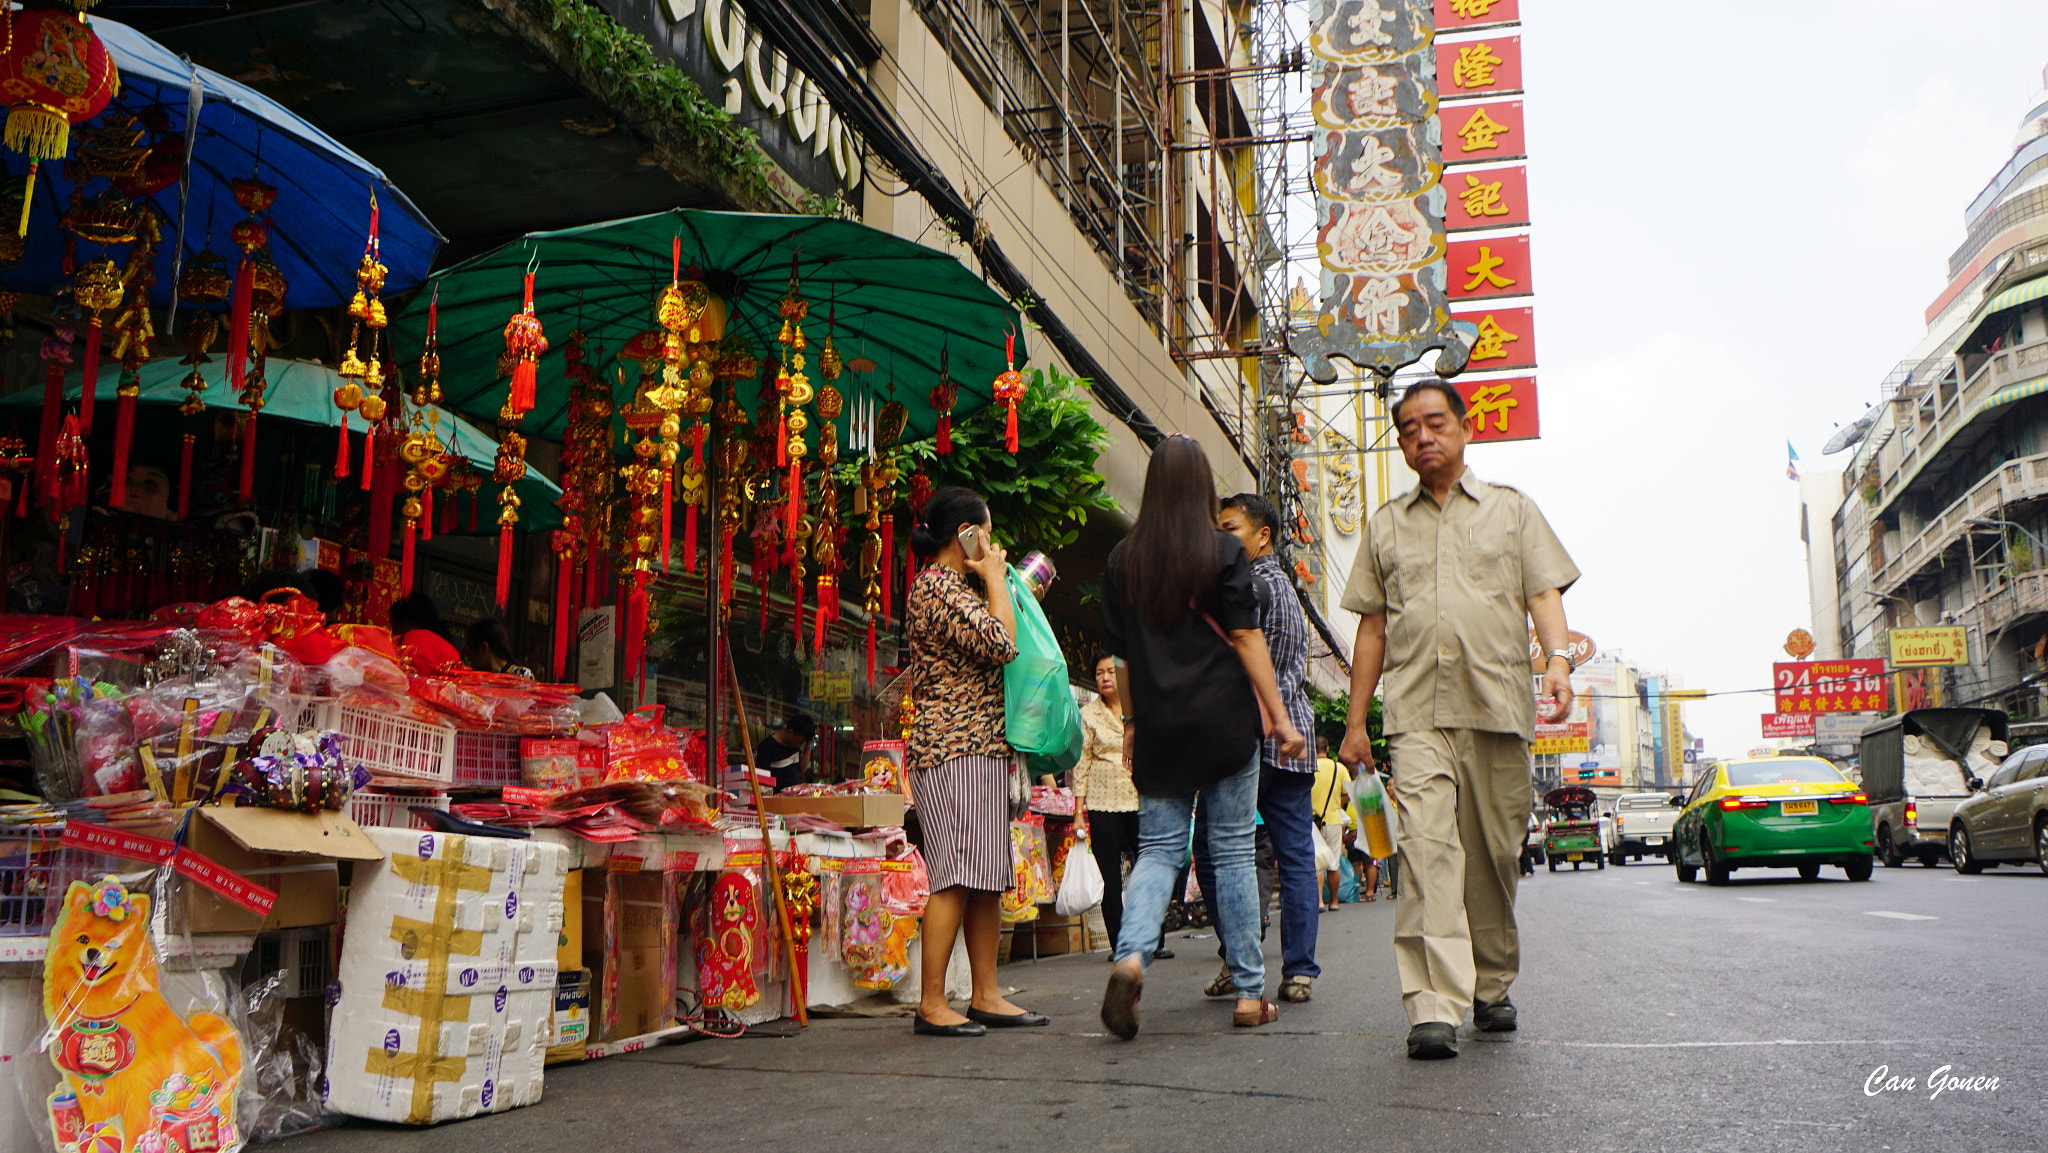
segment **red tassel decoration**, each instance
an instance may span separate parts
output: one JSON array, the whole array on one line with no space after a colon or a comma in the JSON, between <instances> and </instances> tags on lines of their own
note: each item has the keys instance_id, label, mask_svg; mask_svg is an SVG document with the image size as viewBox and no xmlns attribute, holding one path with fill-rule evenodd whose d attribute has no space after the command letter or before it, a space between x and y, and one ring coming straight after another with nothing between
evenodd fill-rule
<instances>
[{"instance_id":1,"label":"red tassel decoration","mask_svg":"<svg viewBox=\"0 0 2048 1153\"><path fill-rule=\"evenodd\" d=\"M1007 405L1006 430L1006 450L1013 455L1018 451L1019 443L1017 411L1015 401L1011 400Z\"/></svg>"},{"instance_id":2,"label":"red tassel decoration","mask_svg":"<svg viewBox=\"0 0 2048 1153\"><path fill-rule=\"evenodd\" d=\"M513 357L514 365L507 406L511 416L522 416L534 407L538 358L547 351L548 345L540 322L534 313L533 300L535 275L529 271L523 278L523 309L508 322L505 331L507 350Z\"/></svg>"},{"instance_id":3,"label":"red tassel decoration","mask_svg":"<svg viewBox=\"0 0 2048 1153\"><path fill-rule=\"evenodd\" d=\"M376 561L390 558L392 542L392 517L399 490L400 478L395 455L387 454L381 457L370 457L366 443L366 459L368 466L363 469L363 484L370 490L369 513L368 553Z\"/></svg>"},{"instance_id":4,"label":"red tassel decoration","mask_svg":"<svg viewBox=\"0 0 2048 1153\"><path fill-rule=\"evenodd\" d=\"M66 349L65 360L53 360L45 366L45 384L36 461L39 499L45 504L54 506L60 497L57 488L59 473L57 448L63 416L63 383L68 353Z\"/></svg>"},{"instance_id":5,"label":"red tassel decoration","mask_svg":"<svg viewBox=\"0 0 2048 1153\"><path fill-rule=\"evenodd\" d=\"M422 514L420 521L420 533L422 542L432 541L434 533L434 502L433 489L430 485L420 491Z\"/></svg>"},{"instance_id":6,"label":"red tassel decoration","mask_svg":"<svg viewBox=\"0 0 2048 1153\"><path fill-rule=\"evenodd\" d=\"M822 651L826 633L830 622L827 605L828 599L823 588L819 590L818 604L813 614L814 618L813 649L814 653Z\"/></svg>"},{"instance_id":7,"label":"red tassel decoration","mask_svg":"<svg viewBox=\"0 0 2048 1153\"><path fill-rule=\"evenodd\" d=\"M109 499L110 507L117 510L125 509L126 493L126 480L132 447L137 397L124 392L118 396Z\"/></svg>"},{"instance_id":8,"label":"red tassel decoration","mask_svg":"<svg viewBox=\"0 0 2048 1153\"><path fill-rule=\"evenodd\" d=\"M719 602L722 609L728 610L732 599L733 581L734 577L733 534L730 529L720 528L720 539Z\"/></svg>"},{"instance_id":9,"label":"red tassel decoration","mask_svg":"<svg viewBox=\"0 0 2048 1153\"><path fill-rule=\"evenodd\" d=\"M951 453L953 449L951 431L953 427L950 412L943 412L938 416L937 433L937 453L942 455Z\"/></svg>"},{"instance_id":10,"label":"red tassel decoration","mask_svg":"<svg viewBox=\"0 0 2048 1153\"><path fill-rule=\"evenodd\" d=\"M560 684L565 676L567 651L572 613L571 606L571 590L574 566L567 557L558 557L556 582L551 663L553 680Z\"/></svg>"},{"instance_id":11,"label":"red tassel decoration","mask_svg":"<svg viewBox=\"0 0 2048 1153\"><path fill-rule=\"evenodd\" d=\"M179 487L178 492L177 513L180 521L189 517L194 461L195 435L187 433L182 438Z\"/></svg>"},{"instance_id":12,"label":"red tassel decoration","mask_svg":"<svg viewBox=\"0 0 2048 1153\"><path fill-rule=\"evenodd\" d=\"M366 426L365 444L360 472L361 476L360 487L363 491L371 491L375 482L374 474L375 470L375 423Z\"/></svg>"},{"instance_id":13,"label":"red tassel decoration","mask_svg":"<svg viewBox=\"0 0 2048 1153\"><path fill-rule=\"evenodd\" d=\"M401 577L401 595L410 595L413 589L416 531L416 525L409 519L404 529L403 551Z\"/></svg>"},{"instance_id":14,"label":"red tassel decoration","mask_svg":"<svg viewBox=\"0 0 2048 1153\"><path fill-rule=\"evenodd\" d=\"M872 686L875 680L875 676L877 641L877 632L875 619L870 615L866 625L866 670L868 683Z\"/></svg>"},{"instance_id":15,"label":"red tassel decoration","mask_svg":"<svg viewBox=\"0 0 2048 1153\"><path fill-rule=\"evenodd\" d=\"M502 609L508 606L513 564L513 527L507 524L500 527L498 554L498 566L496 576L496 604Z\"/></svg>"},{"instance_id":16,"label":"red tassel decoration","mask_svg":"<svg viewBox=\"0 0 2048 1153\"><path fill-rule=\"evenodd\" d=\"M333 474L335 479L347 479L350 475L352 454L348 426L348 414L345 410L338 431L338 441Z\"/></svg>"},{"instance_id":17,"label":"red tassel decoration","mask_svg":"<svg viewBox=\"0 0 2048 1153\"><path fill-rule=\"evenodd\" d=\"M644 652L648 606L647 583L650 575L643 570L634 572L631 590L627 594L624 653L628 682L635 705L639 703L639 688L644 675Z\"/></svg>"},{"instance_id":18,"label":"red tassel decoration","mask_svg":"<svg viewBox=\"0 0 2048 1153\"><path fill-rule=\"evenodd\" d=\"M469 490L469 502L467 526L467 531L473 534L478 531L478 507L480 503L480 487Z\"/></svg>"},{"instance_id":19,"label":"red tassel decoration","mask_svg":"<svg viewBox=\"0 0 2048 1153\"><path fill-rule=\"evenodd\" d=\"M253 287L253 261L246 256L239 263L232 291L229 334L226 361L226 371L230 387L238 393L244 389L248 360Z\"/></svg>"},{"instance_id":20,"label":"red tassel decoration","mask_svg":"<svg viewBox=\"0 0 2048 1153\"><path fill-rule=\"evenodd\" d=\"M457 497L453 494L444 494L440 507L441 509L440 532L444 535L450 535L456 531L458 510L457 505Z\"/></svg>"},{"instance_id":21,"label":"red tassel decoration","mask_svg":"<svg viewBox=\"0 0 2048 1153\"><path fill-rule=\"evenodd\" d=\"M894 548L893 543L895 519L893 515L883 517L881 556L878 567L878 578L882 620L885 628L888 619L892 614L892 585Z\"/></svg>"},{"instance_id":22,"label":"red tassel decoration","mask_svg":"<svg viewBox=\"0 0 2048 1153\"><path fill-rule=\"evenodd\" d=\"M82 362L82 387L78 414L81 436L89 436L94 415L101 348L100 333L102 327L94 312L87 325Z\"/></svg>"},{"instance_id":23,"label":"red tassel decoration","mask_svg":"<svg viewBox=\"0 0 2048 1153\"><path fill-rule=\"evenodd\" d=\"M794 620L794 636L797 644L800 648L804 641L805 623L804 582L799 579L792 579L793 616Z\"/></svg>"},{"instance_id":24,"label":"red tassel decoration","mask_svg":"<svg viewBox=\"0 0 2048 1153\"><path fill-rule=\"evenodd\" d=\"M25 476L17 485L18 493L15 508L15 516L20 519L27 519L30 513L30 503L29 496L31 487Z\"/></svg>"},{"instance_id":25,"label":"red tassel decoration","mask_svg":"<svg viewBox=\"0 0 2048 1153\"><path fill-rule=\"evenodd\" d=\"M661 491L660 530L660 548L659 559L664 572L670 571L672 566L671 553L672 531L673 475L672 472L663 479Z\"/></svg>"},{"instance_id":26,"label":"red tassel decoration","mask_svg":"<svg viewBox=\"0 0 2048 1153\"><path fill-rule=\"evenodd\" d=\"M787 497L786 505L785 540L796 541L802 513L801 484L802 458L791 458L788 464L789 472L786 490Z\"/></svg>"},{"instance_id":27,"label":"red tassel decoration","mask_svg":"<svg viewBox=\"0 0 2048 1153\"><path fill-rule=\"evenodd\" d=\"M695 574L697 567L697 553L699 518L699 510L697 504L686 505L684 541L684 568L686 573Z\"/></svg>"},{"instance_id":28,"label":"red tassel decoration","mask_svg":"<svg viewBox=\"0 0 2048 1153\"><path fill-rule=\"evenodd\" d=\"M239 504L243 507L249 506L253 500L258 414L254 411L247 411L242 428L240 471L238 489Z\"/></svg>"}]
</instances>

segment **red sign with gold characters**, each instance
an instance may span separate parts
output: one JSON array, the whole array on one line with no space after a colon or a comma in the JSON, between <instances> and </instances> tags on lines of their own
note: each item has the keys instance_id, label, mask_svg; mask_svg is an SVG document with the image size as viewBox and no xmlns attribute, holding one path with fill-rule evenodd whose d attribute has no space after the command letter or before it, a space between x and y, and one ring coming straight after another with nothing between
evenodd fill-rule
<instances>
[{"instance_id":1,"label":"red sign with gold characters","mask_svg":"<svg viewBox=\"0 0 2048 1153\"><path fill-rule=\"evenodd\" d=\"M1448 295L1454 299L1470 299L1524 296L1533 293L1528 235L1517 235L1451 242L1447 247Z\"/></svg>"},{"instance_id":2,"label":"red sign with gold characters","mask_svg":"<svg viewBox=\"0 0 2048 1153\"><path fill-rule=\"evenodd\" d=\"M1479 330L1469 352L1468 370L1484 371L1534 368L1537 363L1533 324L1533 309L1526 307L1453 309L1451 313L1453 320L1473 323Z\"/></svg>"},{"instance_id":3,"label":"red sign with gold characters","mask_svg":"<svg viewBox=\"0 0 2048 1153\"><path fill-rule=\"evenodd\" d=\"M1815 651L1816 644L1811 634L1803 628L1795 628L1788 635L1783 648L1794 660L1803 661Z\"/></svg>"},{"instance_id":4,"label":"red sign with gold characters","mask_svg":"<svg viewBox=\"0 0 2048 1153\"><path fill-rule=\"evenodd\" d=\"M1536 381L1533 376L1460 381L1458 385L1467 398L1467 421L1472 425L1472 442L1538 439L1540 433Z\"/></svg>"},{"instance_id":5,"label":"red sign with gold characters","mask_svg":"<svg viewBox=\"0 0 2048 1153\"><path fill-rule=\"evenodd\" d=\"M1525 166L1514 165L1502 168L1466 170L1446 177L1442 183L1448 194L1444 218L1447 232L1455 232L1523 226L1530 222Z\"/></svg>"},{"instance_id":6,"label":"red sign with gold characters","mask_svg":"<svg viewBox=\"0 0 2048 1153\"><path fill-rule=\"evenodd\" d=\"M1439 33L1445 33L1514 24L1519 22L1519 0L1434 0L1434 14L1436 27Z\"/></svg>"},{"instance_id":7,"label":"red sign with gold characters","mask_svg":"<svg viewBox=\"0 0 2048 1153\"><path fill-rule=\"evenodd\" d=\"M1520 37L1511 35L1485 37L1474 41L1455 43L1438 42L1437 49L1440 96L1444 101L1461 97L1505 95L1522 91L1522 55Z\"/></svg>"},{"instance_id":8,"label":"red sign with gold characters","mask_svg":"<svg viewBox=\"0 0 2048 1153\"><path fill-rule=\"evenodd\" d=\"M1446 166L1471 163L1494 162L1522 159L1527 155L1522 101L1509 100L1443 106L1439 112L1442 128L1442 158Z\"/></svg>"},{"instance_id":9,"label":"red sign with gold characters","mask_svg":"<svg viewBox=\"0 0 2048 1153\"><path fill-rule=\"evenodd\" d=\"M1767 739L1811 738L1815 736L1815 719L1812 713L1774 713L1761 715L1762 736Z\"/></svg>"},{"instance_id":10,"label":"red sign with gold characters","mask_svg":"<svg viewBox=\"0 0 2048 1153\"><path fill-rule=\"evenodd\" d=\"M1885 710L1887 694L1884 659L1854 659L1834 661L1779 663L1773 665L1777 712L1782 713L1859 712Z\"/></svg>"}]
</instances>

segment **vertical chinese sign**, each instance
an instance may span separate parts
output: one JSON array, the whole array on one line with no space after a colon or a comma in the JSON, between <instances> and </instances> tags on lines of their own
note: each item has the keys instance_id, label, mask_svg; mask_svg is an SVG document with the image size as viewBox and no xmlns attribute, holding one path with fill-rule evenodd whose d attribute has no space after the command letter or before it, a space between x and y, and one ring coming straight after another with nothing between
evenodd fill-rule
<instances>
[{"instance_id":1,"label":"vertical chinese sign","mask_svg":"<svg viewBox=\"0 0 2048 1153\"><path fill-rule=\"evenodd\" d=\"M1440 63L1432 43L1440 0L1311 0L1309 13L1320 300L1313 321L1290 332L1290 345L1312 379L1327 383L1337 378L1333 355L1385 378L1434 350L1439 372L1450 375L1464 368L1468 344L1453 327L1445 259L1449 244L1444 218L1443 163L1437 114Z\"/></svg>"},{"instance_id":2,"label":"vertical chinese sign","mask_svg":"<svg viewBox=\"0 0 2048 1153\"><path fill-rule=\"evenodd\" d=\"M1523 61L1518 0L1434 0L1435 25L1445 37L1436 43L1444 170L1447 292L1452 301L1453 328L1467 348L1467 364L1456 384L1467 399L1474 440L1534 440L1540 433L1536 377L1525 373L1536 366L1533 308L1500 303L1534 293L1528 230L1530 222L1526 165L1517 162L1528 156L1523 105Z\"/></svg>"}]
</instances>

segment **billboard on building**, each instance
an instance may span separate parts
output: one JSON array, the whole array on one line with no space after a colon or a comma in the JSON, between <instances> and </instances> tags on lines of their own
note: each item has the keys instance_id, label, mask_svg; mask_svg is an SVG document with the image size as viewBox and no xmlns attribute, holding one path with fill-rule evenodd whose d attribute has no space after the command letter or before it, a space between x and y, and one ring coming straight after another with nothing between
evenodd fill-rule
<instances>
[{"instance_id":1,"label":"billboard on building","mask_svg":"<svg viewBox=\"0 0 2048 1153\"><path fill-rule=\"evenodd\" d=\"M1812 738L1816 736L1816 715L1809 713L1770 713L1761 715L1762 736L1767 739L1785 739Z\"/></svg>"},{"instance_id":2,"label":"billboard on building","mask_svg":"<svg viewBox=\"0 0 2048 1153\"><path fill-rule=\"evenodd\" d=\"M1842 661L1782 662L1773 664L1776 708L1781 713L1857 712L1884 710L1886 706L1885 660L1881 659L1855 659Z\"/></svg>"},{"instance_id":3,"label":"billboard on building","mask_svg":"<svg viewBox=\"0 0 2048 1153\"><path fill-rule=\"evenodd\" d=\"M1969 663L1967 633L1963 626L1896 628L1889 630L1889 646L1892 665L1896 668L1961 665Z\"/></svg>"}]
</instances>

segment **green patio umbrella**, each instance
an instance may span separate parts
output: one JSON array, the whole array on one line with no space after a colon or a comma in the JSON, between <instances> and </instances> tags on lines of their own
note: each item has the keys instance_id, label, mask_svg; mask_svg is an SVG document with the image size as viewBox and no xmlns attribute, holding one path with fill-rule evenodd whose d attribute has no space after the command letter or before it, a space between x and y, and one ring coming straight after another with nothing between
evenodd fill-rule
<instances>
[{"instance_id":1,"label":"green patio umbrella","mask_svg":"<svg viewBox=\"0 0 2048 1153\"><path fill-rule=\"evenodd\" d=\"M858 223L833 218L678 210L564 230L535 233L437 273L391 326L403 361L422 347L430 302L438 301L438 335L446 406L482 421L495 421L509 383L497 373L506 321L521 305L523 275L536 272L535 309L552 344L541 364L535 405L522 431L556 441L563 435L569 390L559 351L566 336L579 329L610 358L639 333L655 328L654 300L671 279L673 242L681 239L680 263L727 303L727 333L737 333L762 360L777 352L778 303L788 292L793 263L809 311L810 377L821 384L816 358L832 319L838 347L851 365L864 357L874 372L848 371L836 384L848 404L838 421L841 445L851 445L847 425L854 412L898 400L908 409L904 441L931 436L938 422L929 397L944 358L958 392L955 419L991 403L993 379L1005 369L1005 332L1021 329L1016 310L955 257ZM630 370L615 402L629 404L638 373ZM738 399L753 412L757 388L742 381ZM618 380L610 362L593 363L608 381ZM1026 356L1020 331L1017 355Z\"/></svg>"},{"instance_id":2,"label":"green patio umbrella","mask_svg":"<svg viewBox=\"0 0 2048 1153\"><path fill-rule=\"evenodd\" d=\"M334 429L342 420L331 394L343 383L335 369L313 362L273 359L266 362L266 401L259 423L278 418ZM485 496L496 493L497 485L488 478L495 465L496 442L471 423L439 407L428 406L428 420L443 444L485 474ZM522 528L528 532L558 527L561 514L555 504L561 488L530 468L526 477L514 484L522 503ZM190 368L166 357L149 362L139 370L140 406L180 405L187 396L182 383ZM208 408L240 410L235 391L226 384L224 359L200 367L209 389L202 395ZM112 363L101 372L95 399L110 404L115 400L121 367ZM0 401L0 408L29 408L41 405L42 391L34 388L13 394ZM137 441L147 440L164 426L138 421ZM79 382L67 383L66 400L80 397ZM364 424L358 416L350 423L360 433ZM494 520L486 530L496 533Z\"/></svg>"}]
</instances>

